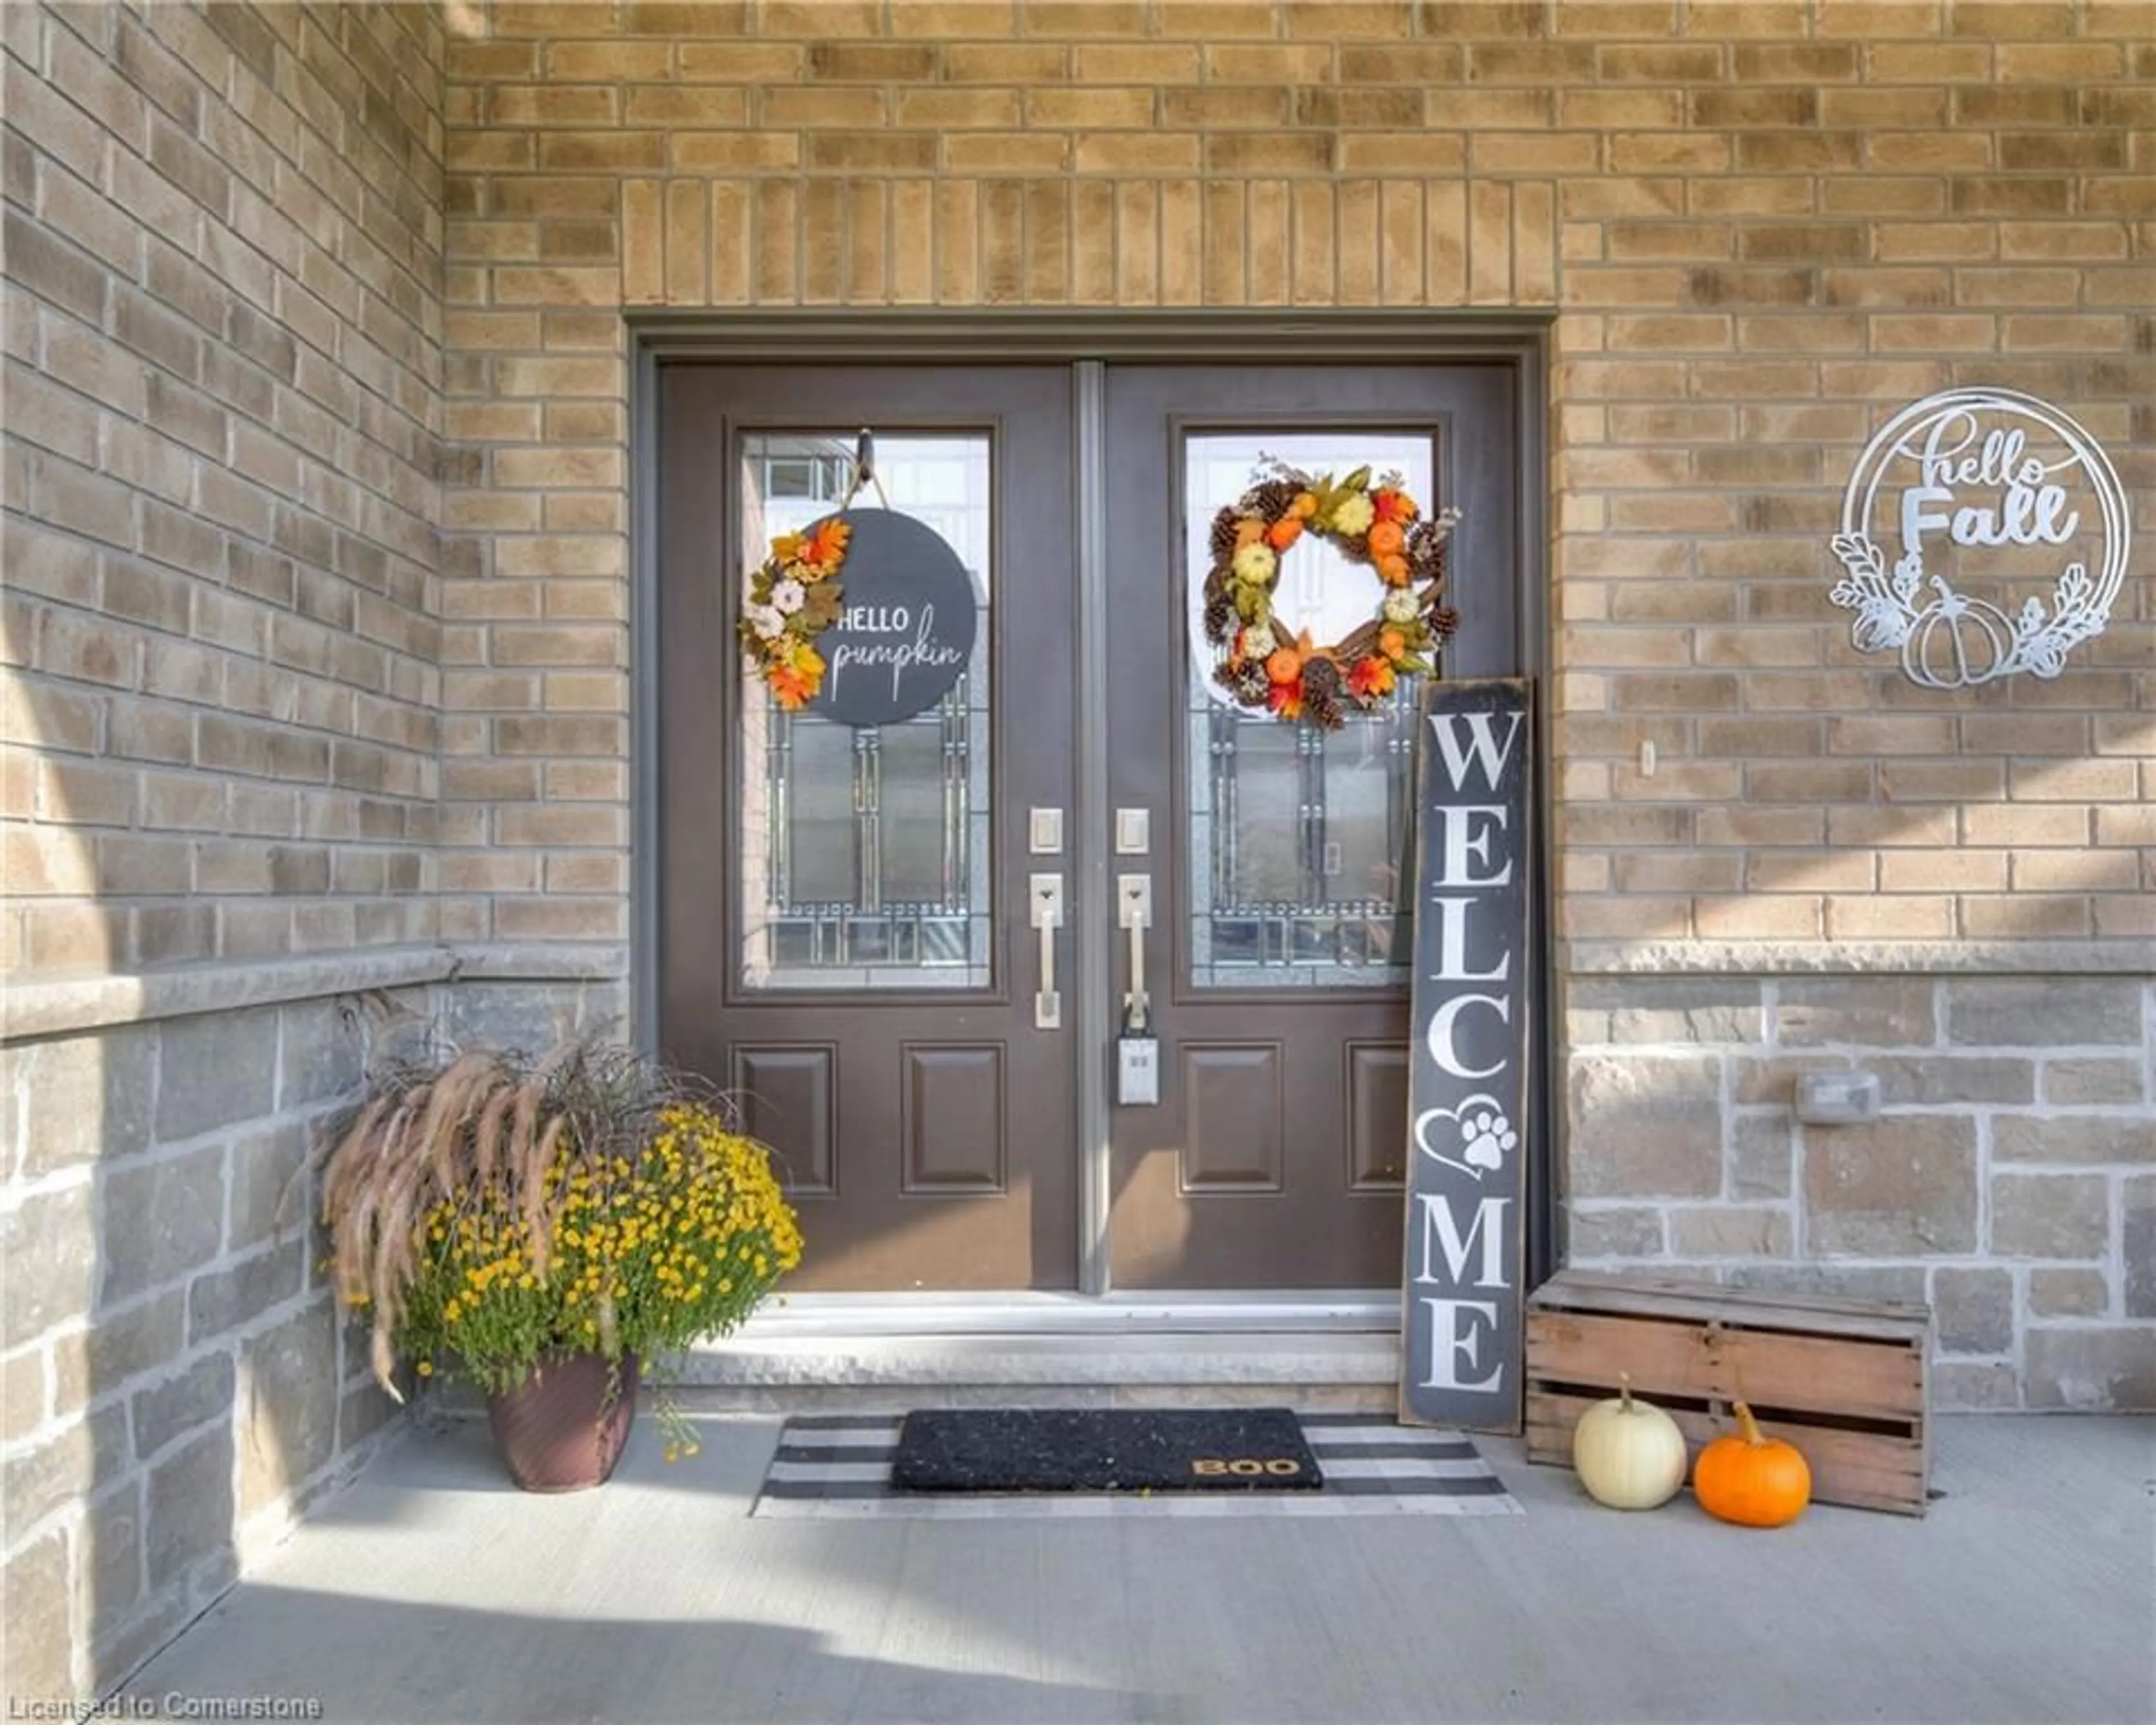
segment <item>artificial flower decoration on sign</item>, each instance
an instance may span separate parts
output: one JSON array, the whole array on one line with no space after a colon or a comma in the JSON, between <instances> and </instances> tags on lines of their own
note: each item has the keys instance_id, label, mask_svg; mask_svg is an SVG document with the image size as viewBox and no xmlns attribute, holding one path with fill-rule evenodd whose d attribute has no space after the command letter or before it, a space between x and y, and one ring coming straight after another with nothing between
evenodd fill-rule
<instances>
[{"instance_id":1,"label":"artificial flower decoration on sign","mask_svg":"<svg viewBox=\"0 0 2156 1725\"><path fill-rule=\"evenodd\" d=\"M1426 519L1396 474L1373 481L1368 468L1358 468L1338 481L1269 460L1240 500L1217 512L1209 540L1214 561L1204 585L1206 639L1224 653L1213 675L1237 705L1291 722L1306 718L1330 729L1342 726L1346 711L1373 709L1393 692L1399 675L1430 671L1436 643L1457 628L1457 614L1441 603L1446 544L1459 511L1449 509ZM1281 557L1307 531L1325 539L1375 575L1380 590L1370 618L1337 643L1315 644L1307 630L1291 634L1274 610Z\"/></svg>"},{"instance_id":2,"label":"artificial flower decoration on sign","mask_svg":"<svg viewBox=\"0 0 2156 1725\"><path fill-rule=\"evenodd\" d=\"M851 528L835 516L821 520L803 532L775 537L769 557L749 578L747 598L738 625L745 652L783 708L797 711L815 698L827 667L814 642L842 614L842 587L837 577L844 559Z\"/></svg>"}]
</instances>

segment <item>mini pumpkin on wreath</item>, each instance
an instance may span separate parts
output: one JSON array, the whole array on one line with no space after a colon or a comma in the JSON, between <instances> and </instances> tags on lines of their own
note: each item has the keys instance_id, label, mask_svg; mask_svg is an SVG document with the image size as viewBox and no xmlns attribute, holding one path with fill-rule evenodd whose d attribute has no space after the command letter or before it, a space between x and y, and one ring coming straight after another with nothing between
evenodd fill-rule
<instances>
[{"instance_id":1,"label":"mini pumpkin on wreath","mask_svg":"<svg viewBox=\"0 0 2156 1725\"><path fill-rule=\"evenodd\" d=\"M814 644L817 637L841 616L843 588L838 578L852 528L835 516L818 521L803 532L781 536L773 540L771 554L751 576L738 629L746 654L782 707L791 712L804 707L819 691L827 665Z\"/></svg>"},{"instance_id":2,"label":"mini pumpkin on wreath","mask_svg":"<svg viewBox=\"0 0 2156 1725\"><path fill-rule=\"evenodd\" d=\"M1204 583L1206 639L1225 652L1213 676L1238 706L1291 722L1306 717L1328 728L1341 728L1346 710L1373 711L1391 695L1400 675L1430 671L1437 643L1458 628L1457 613L1440 603L1445 572L1445 547L1459 511L1450 508L1426 519L1397 474L1373 481L1368 467L1358 469L1337 482L1270 459L1260 468L1257 483L1215 516L1209 541L1213 562ZM1381 588L1371 617L1337 643L1316 644L1306 630L1291 639L1276 620L1273 603L1281 557L1306 532L1316 533L1372 571Z\"/></svg>"}]
</instances>

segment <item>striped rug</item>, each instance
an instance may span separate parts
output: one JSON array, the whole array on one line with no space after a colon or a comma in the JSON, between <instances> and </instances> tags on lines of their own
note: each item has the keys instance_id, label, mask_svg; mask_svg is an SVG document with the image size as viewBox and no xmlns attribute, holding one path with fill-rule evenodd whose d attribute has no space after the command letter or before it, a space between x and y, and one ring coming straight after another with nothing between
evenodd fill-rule
<instances>
[{"instance_id":1,"label":"striped rug","mask_svg":"<svg viewBox=\"0 0 2156 1725\"><path fill-rule=\"evenodd\" d=\"M1523 1512L1468 1439L1456 1433L1401 1426L1382 1414L1317 1414L1297 1416L1325 1476L1321 1490L1299 1491L1112 1493L913 1493L895 1491L889 1477L901 1421L897 1415L810 1415L788 1419L752 1514L764 1517L973 1519L997 1517L1193 1517L1212 1516L1502 1515Z\"/></svg>"}]
</instances>

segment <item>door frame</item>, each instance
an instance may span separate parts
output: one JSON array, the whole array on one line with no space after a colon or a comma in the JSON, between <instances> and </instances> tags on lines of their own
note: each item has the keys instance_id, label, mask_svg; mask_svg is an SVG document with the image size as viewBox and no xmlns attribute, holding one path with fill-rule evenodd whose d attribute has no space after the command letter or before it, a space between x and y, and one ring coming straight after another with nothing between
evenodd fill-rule
<instances>
[{"instance_id":1,"label":"door frame","mask_svg":"<svg viewBox=\"0 0 2156 1725\"><path fill-rule=\"evenodd\" d=\"M1100 686L1106 648L1105 429L1106 368L1111 364L1492 364L1509 372L1514 403L1517 472L1515 672L1534 688L1537 800L1531 891L1541 1009L1529 1039L1531 1106L1541 1111L1543 1154L1529 1167L1524 1287L1533 1288L1557 1267L1555 1173L1562 1165L1563 1117L1555 1106L1556 943L1553 934L1548 439L1550 344L1556 313L1496 308L1430 311L1245 309L962 311L924 307L628 312L629 465L630 868L629 1040L652 1047L658 1024L660 711L654 644L658 638L658 371L666 361L873 366L1056 363L1073 367L1078 569L1077 686ZM1398 1329L1398 1288L1370 1291L1370 1297L1251 1292L1238 1300L1117 1295L1107 1286L1109 1048L1079 1077L1080 1290L1075 1296L795 1296L801 1324L852 1332L925 1333L948 1327L955 1298L973 1320L1026 1332L1146 1325L1147 1328ZM1110 814L1104 716L1081 717L1071 834L1107 832ZM1088 938L1071 952L1072 1023L1094 1026L1109 1022L1112 942ZM1071 843L1070 923L1081 929L1112 931L1111 858L1103 845L1086 860Z\"/></svg>"}]
</instances>

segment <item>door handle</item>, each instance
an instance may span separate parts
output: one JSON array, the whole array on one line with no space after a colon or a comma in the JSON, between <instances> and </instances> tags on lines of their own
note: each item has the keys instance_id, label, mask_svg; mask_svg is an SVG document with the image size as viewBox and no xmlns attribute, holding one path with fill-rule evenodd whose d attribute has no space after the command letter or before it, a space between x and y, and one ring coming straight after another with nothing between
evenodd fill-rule
<instances>
[{"instance_id":1,"label":"door handle","mask_svg":"<svg viewBox=\"0 0 2156 1725\"><path fill-rule=\"evenodd\" d=\"M1125 1029L1142 1032L1149 1024L1149 1005L1146 987L1146 931L1152 921L1151 875L1147 874L1121 874L1117 878L1117 916L1119 925L1129 932L1130 987L1125 996Z\"/></svg>"},{"instance_id":2,"label":"door handle","mask_svg":"<svg viewBox=\"0 0 2156 1725\"><path fill-rule=\"evenodd\" d=\"M1034 997L1034 1024L1037 1029L1055 1029L1060 1027L1060 998L1055 981L1055 932L1064 922L1064 884L1061 874L1037 872L1029 877L1029 904L1030 925L1039 932L1039 986Z\"/></svg>"}]
</instances>

